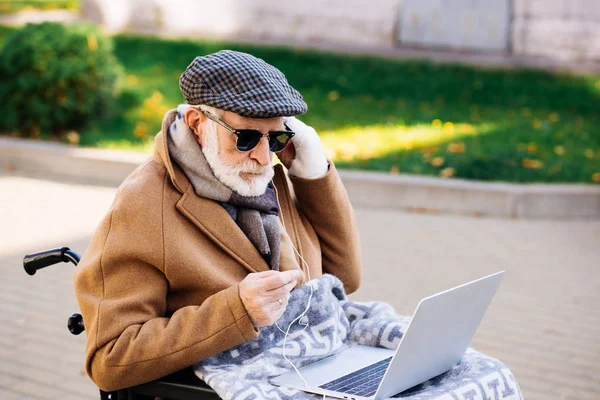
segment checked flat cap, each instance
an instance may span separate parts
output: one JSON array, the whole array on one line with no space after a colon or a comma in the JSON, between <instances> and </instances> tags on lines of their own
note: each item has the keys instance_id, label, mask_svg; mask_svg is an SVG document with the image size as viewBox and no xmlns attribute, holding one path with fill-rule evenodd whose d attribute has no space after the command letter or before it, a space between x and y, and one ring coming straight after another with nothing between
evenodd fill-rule
<instances>
[{"instance_id":1,"label":"checked flat cap","mask_svg":"<svg viewBox=\"0 0 600 400\"><path fill-rule=\"evenodd\" d=\"M263 60L246 53L228 50L223 50L216 53L197 57L193 61L182 74L179 81L180 89L187 103L193 105L204 104L232 112L248 118L269 118L283 116L291 116L305 113L308 108L300 93L289 85L283 73Z\"/></svg>"}]
</instances>

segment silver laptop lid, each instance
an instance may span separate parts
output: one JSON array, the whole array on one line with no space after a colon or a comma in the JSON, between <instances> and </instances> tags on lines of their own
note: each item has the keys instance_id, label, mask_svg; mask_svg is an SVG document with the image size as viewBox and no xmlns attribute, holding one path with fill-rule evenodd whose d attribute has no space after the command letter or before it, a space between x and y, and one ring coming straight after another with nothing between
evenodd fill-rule
<instances>
[{"instance_id":1,"label":"silver laptop lid","mask_svg":"<svg viewBox=\"0 0 600 400\"><path fill-rule=\"evenodd\" d=\"M421 383L449 370L459 363L500 284L504 275L503 271L453 288L421 300L377 391L374 400L384 399Z\"/></svg>"}]
</instances>

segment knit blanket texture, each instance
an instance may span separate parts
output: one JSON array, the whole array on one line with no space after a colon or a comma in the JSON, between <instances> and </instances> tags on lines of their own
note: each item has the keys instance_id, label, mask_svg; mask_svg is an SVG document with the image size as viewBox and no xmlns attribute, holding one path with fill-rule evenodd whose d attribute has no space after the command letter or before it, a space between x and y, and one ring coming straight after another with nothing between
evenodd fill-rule
<instances>
[{"instance_id":1,"label":"knit blanket texture","mask_svg":"<svg viewBox=\"0 0 600 400\"><path fill-rule=\"evenodd\" d=\"M341 281L336 277L326 274L305 284L292 292L286 311L276 325L262 328L258 337L207 359L195 365L195 374L214 389L221 398L228 400L257 400L261 399L284 400L318 399L324 397L293 389L274 386L268 380L293 369L282 355L285 333L289 324L305 310L312 285L313 293L310 309L307 314L309 326L293 323L286 341L286 356L298 368L325 358L355 344L396 349L410 321L410 317L398 316L392 307L382 302L356 302L347 300ZM499 361L469 348L458 365L447 372L393 397L416 400L428 399L451 400L523 400L518 384L510 370Z\"/></svg>"}]
</instances>

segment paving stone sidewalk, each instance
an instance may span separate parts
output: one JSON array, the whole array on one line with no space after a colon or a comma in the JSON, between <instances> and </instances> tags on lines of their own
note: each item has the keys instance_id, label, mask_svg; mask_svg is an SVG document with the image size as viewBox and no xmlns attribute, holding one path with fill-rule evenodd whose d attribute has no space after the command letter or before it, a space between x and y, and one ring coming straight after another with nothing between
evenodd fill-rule
<instances>
[{"instance_id":1,"label":"paving stone sidewalk","mask_svg":"<svg viewBox=\"0 0 600 400\"><path fill-rule=\"evenodd\" d=\"M358 300L386 300L402 314L411 314L422 297L505 268L507 275L472 343L475 348L501 359L511 368L520 383L526 399L599 399L600 392L600 221L525 221L411 214L381 210L357 209L364 252L365 269L363 286L354 298ZM72 266L65 264L55 266L30 277L22 271L23 254L66 244L78 252L83 252L97 224L113 199L115 188L42 180L0 173L0 320L0 399L96 399L98 391L83 372L84 337L74 337L66 330L66 320L70 314L77 311L71 280Z\"/></svg>"}]
</instances>

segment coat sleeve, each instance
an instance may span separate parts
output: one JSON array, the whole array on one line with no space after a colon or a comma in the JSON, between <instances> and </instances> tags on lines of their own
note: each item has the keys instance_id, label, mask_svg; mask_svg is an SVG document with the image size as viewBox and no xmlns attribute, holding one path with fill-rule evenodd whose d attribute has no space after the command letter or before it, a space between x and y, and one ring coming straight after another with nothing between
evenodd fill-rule
<instances>
[{"instance_id":1,"label":"coat sleeve","mask_svg":"<svg viewBox=\"0 0 600 400\"><path fill-rule=\"evenodd\" d=\"M111 208L97 230L74 274L75 292L87 332L86 357L86 372L99 388L106 391L112 391L151 381L187 367L257 336L259 332L253 326L239 296L237 284L208 297L201 304L186 306L167 316L167 295L169 284L164 272L162 221L162 194L164 178L159 178L152 184L145 183L142 187L151 189L142 193L135 190L139 185L135 177L119 191Z\"/></svg>"},{"instance_id":2,"label":"coat sleeve","mask_svg":"<svg viewBox=\"0 0 600 400\"><path fill-rule=\"evenodd\" d=\"M361 263L361 252L356 217L340 177L332 161L329 161L329 168L327 173L322 177L315 179L305 179L289 175L294 189L298 210L307 218L317 234L321 246L323 271L337 276L343 283L347 294L357 290L360 284L362 270Z\"/></svg>"}]
</instances>

